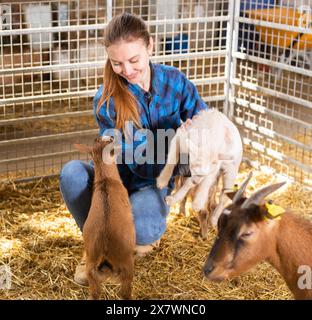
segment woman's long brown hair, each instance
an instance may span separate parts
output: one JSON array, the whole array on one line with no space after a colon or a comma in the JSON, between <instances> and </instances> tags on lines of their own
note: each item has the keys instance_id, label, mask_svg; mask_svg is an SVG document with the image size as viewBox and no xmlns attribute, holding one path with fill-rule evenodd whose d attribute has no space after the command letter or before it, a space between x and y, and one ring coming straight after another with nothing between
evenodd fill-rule
<instances>
[{"instance_id":1,"label":"woman's long brown hair","mask_svg":"<svg viewBox=\"0 0 312 320\"><path fill-rule=\"evenodd\" d=\"M133 121L134 125L138 127L141 127L139 112L138 111L136 99L129 90L125 81L113 71L111 61L107 59L104 71L103 92L97 106L96 113L98 116L100 108L105 101L109 111L110 98L113 98L116 112L116 128L121 129L125 134L125 125L126 121ZM127 13L124 13L115 17L110 21L105 30L104 43L106 48L120 40L124 40L128 41L142 39L148 47L150 40L150 36L146 25L142 19L135 15Z\"/></svg>"}]
</instances>

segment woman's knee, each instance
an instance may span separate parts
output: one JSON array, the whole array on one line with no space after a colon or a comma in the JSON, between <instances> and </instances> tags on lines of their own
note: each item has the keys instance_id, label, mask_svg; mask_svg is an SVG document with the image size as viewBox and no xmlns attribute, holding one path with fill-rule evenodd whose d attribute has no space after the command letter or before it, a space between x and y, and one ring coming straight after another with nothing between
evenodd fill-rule
<instances>
[{"instance_id":1,"label":"woman's knee","mask_svg":"<svg viewBox=\"0 0 312 320\"><path fill-rule=\"evenodd\" d=\"M79 160L72 160L64 165L61 172L60 177L60 190L63 198L67 207L70 212L74 217L78 225L81 230L86 219L90 207L92 194L92 185L94 174L93 167L90 165Z\"/></svg>"},{"instance_id":2,"label":"woman's knee","mask_svg":"<svg viewBox=\"0 0 312 320\"><path fill-rule=\"evenodd\" d=\"M93 178L91 174L90 170L88 170L88 164L87 164L80 160L71 160L63 166L63 167L60 174L60 178L61 184L65 185L68 184L72 186L77 184L89 184Z\"/></svg>"},{"instance_id":3,"label":"woman's knee","mask_svg":"<svg viewBox=\"0 0 312 320\"><path fill-rule=\"evenodd\" d=\"M60 188L63 196L70 195L75 198L80 196L79 195L92 187L93 177L94 176L93 169L89 164L87 164L80 160L72 160L64 165L61 171L60 176Z\"/></svg>"},{"instance_id":4,"label":"woman's knee","mask_svg":"<svg viewBox=\"0 0 312 320\"><path fill-rule=\"evenodd\" d=\"M165 202L164 198L167 194L167 190L161 190L151 187L146 189L140 190L132 194L130 197L136 232L136 241L138 245L143 245L150 244L161 238L164 233L166 229L166 219L170 209Z\"/></svg>"}]
</instances>

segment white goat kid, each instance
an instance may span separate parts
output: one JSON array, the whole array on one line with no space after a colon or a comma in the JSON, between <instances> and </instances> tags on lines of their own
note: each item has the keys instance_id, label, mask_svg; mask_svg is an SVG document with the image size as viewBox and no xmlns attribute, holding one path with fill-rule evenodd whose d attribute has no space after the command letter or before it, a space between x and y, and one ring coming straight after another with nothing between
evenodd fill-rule
<instances>
[{"instance_id":1,"label":"white goat kid","mask_svg":"<svg viewBox=\"0 0 312 320\"><path fill-rule=\"evenodd\" d=\"M179 155L186 152L189 156L189 161L191 177L187 178L183 186L173 195L168 196L166 199L167 205L172 205L183 200L190 189L197 186L196 192L192 204L192 209L198 212L205 210L209 196L209 190L217 183L219 175L222 174L223 186L223 190L220 196L218 205L215 209L211 217L211 224L215 227L224 206L224 195L228 192L232 191L241 161L243 151L241 138L238 130L234 124L223 114L215 109L203 110L193 119L191 124L187 128L179 127L171 142L166 165L157 179L157 186L161 189L167 185L173 173L174 168L179 161ZM202 234L203 237L207 236Z\"/></svg>"}]
</instances>

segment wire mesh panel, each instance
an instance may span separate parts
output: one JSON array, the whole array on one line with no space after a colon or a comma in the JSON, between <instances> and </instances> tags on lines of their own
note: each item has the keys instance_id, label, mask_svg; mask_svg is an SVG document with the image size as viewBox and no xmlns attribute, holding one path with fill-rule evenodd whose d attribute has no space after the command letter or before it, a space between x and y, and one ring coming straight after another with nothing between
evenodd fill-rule
<instances>
[{"instance_id":1,"label":"wire mesh panel","mask_svg":"<svg viewBox=\"0 0 312 320\"><path fill-rule=\"evenodd\" d=\"M221 107L225 97L227 43L226 30L229 19L228 10L228 1L218 0L214 1L202 0L197 1L171 0L116 0L112 1L96 0L52 1L1 1L0 6L0 173L1 178L27 178L58 173L65 162L81 157L72 147L73 142L91 143L98 131L93 115L93 97L102 80L103 69L106 59L106 55L103 44L103 30L108 21L115 15L125 11L140 15L147 23L155 44L154 62L169 64L177 67L182 71L196 84L203 99L212 106Z\"/></svg>"},{"instance_id":2,"label":"wire mesh panel","mask_svg":"<svg viewBox=\"0 0 312 320\"><path fill-rule=\"evenodd\" d=\"M280 1L268 0L236 1L235 14L233 56L233 65L231 79L232 89L230 93L231 111L235 121L239 125L244 138L245 152L252 159L276 169L307 185L312 185L312 22L312 0Z\"/></svg>"}]
</instances>

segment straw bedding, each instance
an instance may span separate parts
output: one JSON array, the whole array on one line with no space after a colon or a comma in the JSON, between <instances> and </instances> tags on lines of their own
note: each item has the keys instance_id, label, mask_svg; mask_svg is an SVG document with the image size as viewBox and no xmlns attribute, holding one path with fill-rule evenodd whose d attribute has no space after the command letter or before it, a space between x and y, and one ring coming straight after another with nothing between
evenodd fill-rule
<instances>
[{"instance_id":1,"label":"straw bedding","mask_svg":"<svg viewBox=\"0 0 312 320\"><path fill-rule=\"evenodd\" d=\"M74 221L62 201L59 190L58 179L51 179L16 185L12 182L0 183L0 265L9 265L12 273L12 288L8 290L0 290L0 299L87 299L88 289L73 283L74 270L81 257L83 243L81 234ZM211 229L207 241L198 238L199 227L195 216L190 212L186 217L175 214L178 208L174 207L168 219L168 228L162 239L160 247L147 256L136 260L133 293L134 299L292 299L292 295L281 277L269 264L263 263L241 277L222 283L213 283L204 279L200 272L215 236L215 231ZM285 207L294 209L308 218L312 217L312 200L309 192L303 190L297 185L291 185L288 189L277 195L277 202ZM254 176L247 191L251 192L261 186L275 181L273 176L259 171ZM109 279L102 287L102 299L118 299L119 284ZM248 171L244 169L238 178L238 182L243 180Z\"/></svg>"}]
</instances>

